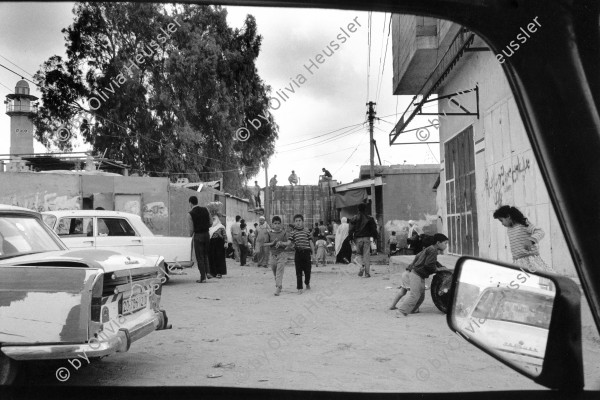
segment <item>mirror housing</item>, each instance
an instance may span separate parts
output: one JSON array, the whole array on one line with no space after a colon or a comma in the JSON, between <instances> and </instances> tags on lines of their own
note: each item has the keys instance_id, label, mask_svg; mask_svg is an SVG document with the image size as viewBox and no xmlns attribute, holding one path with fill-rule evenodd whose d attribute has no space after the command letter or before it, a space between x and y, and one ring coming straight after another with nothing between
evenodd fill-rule
<instances>
[{"instance_id":1,"label":"mirror housing","mask_svg":"<svg viewBox=\"0 0 600 400\"><path fill-rule=\"evenodd\" d=\"M449 295L450 301L447 317L447 322L450 329L488 354L539 384L554 389L581 391L584 386L582 352L581 315L581 292L577 284L569 278L542 271L526 271L515 265L471 257L461 257L456 264ZM518 363L508 357L502 357L501 353L489 343L484 343L480 340L473 340L474 336L485 337L485 333L470 336L457 324L459 320L465 321L464 303L458 301L458 293L464 293L466 288L473 285L465 282L465 270L473 280L473 266L492 267L501 275L507 276L521 273L540 278L540 282L552 282L545 298L546 305L550 304L551 314L547 332L547 338L541 371L536 374L524 367L525 362ZM488 287L480 290L476 299L472 306L471 315L483 299L487 291L499 291L513 293L520 287L513 280L509 283L492 280L492 276ZM530 286L518 292L521 298L523 293L538 297L544 291ZM502 330L493 329L496 339L504 334ZM519 348L521 354L529 348ZM508 337L504 344L511 343ZM486 323L484 318L481 326ZM472 327L466 330L472 332ZM502 293L502 300L506 297ZM535 357L524 356L530 359ZM553 298L553 303L548 303Z\"/></svg>"}]
</instances>

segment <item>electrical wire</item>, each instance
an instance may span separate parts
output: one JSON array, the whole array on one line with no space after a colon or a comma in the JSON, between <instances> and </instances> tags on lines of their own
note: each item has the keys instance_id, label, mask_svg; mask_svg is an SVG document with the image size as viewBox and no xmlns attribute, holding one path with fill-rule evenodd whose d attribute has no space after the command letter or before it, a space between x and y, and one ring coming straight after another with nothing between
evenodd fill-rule
<instances>
[{"instance_id":1,"label":"electrical wire","mask_svg":"<svg viewBox=\"0 0 600 400\"><path fill-rule=\"evenodd\" d=\"M22 68L18 65L13 62L7 58L1 55L0 56L0 57L4 59L10 63L11 64L15 66L23 71L32 77L34 77L33 74L30 73Z\"/></svg>"},{"instance_id":2,"label":"electrical wire","mask_svg":"<svg viewBox=\"0 0 600 400\"><path fill-rule=\"evenodd\" d=\"M343 137L348 136L357 132L361 130L362 128L362 123L361 126L359 126L348 131L344 132L341 133L333 137L325 139L319 142L310 144L296 148L292 149L287 149L280 152L278 153L283 153L300 150L305 148L332 142L333 141L340 139Z\"/></svg>"},{"instance_id":3,"label":"electrical wire","mask_svg":"<svg viewBox=\"0 0 600 400\"><path fill-rule=\"evenodd\" d=\"M383 46L385 39L385 22L387 18L387 13L384 13L383 31L382 34L380 50L380 54L378 67L377 72L377 79L375 89L375 102L377 102L377 89L379 86L381 76L379 75L381 74L382 60Z\"/></svg>"},{"instance_id":4,"label":"electrical wire","mask_svg":"<svg viewBox=\"0 0 600 400\"><path fill-rule=\"evenodd\" d=\"M13 89L12 89L0 82L0 85L4 87L9 90L9 93L12 93L13 91Z\"/></svg>"},{"instance_id":5,"label":"electrical wire","mask_svg":"<svg viewBox=\"0 0 600 400\"><path fill-rule=\"evenodd\" d=\"M436 161L437 164L439 164L439 160L437 158L434 154L429 145L429 143L426 143L429 150L431 154Z\"/></svg>"},{"instance_id":6,"label":"electrical wire","mask_svg":"<svg viewBox=\"0 0 600 400\"><path fill-rule=\"evenodd\" d=\"M346 164L354 154L362 143L364 142L364 139L362 137L361 139L357 145L354 150L348 157L342 165L334 174L334 175L338 173Z\"/></svg>"},{"instance_id":7,"label":"electrical wire","mask_svg":"<svg viewBox=\"0 0 600 400\"><path fill-rule=\"evenodd\" d=\"M286 156L286 162L291 161L299 160L316 159L324 156L333 154L337 154L342 151L352 149L353 147L354 146L350 146L342 149L339 149L333 152L323 153L325 154L320 154L310 157L304 156L306 155L301 155L301 158L293 159L295 158L289 159Z\"/></svg>"},{"instance_id":8,"label":"electrical wire","mask_svg":"<svg viewBox=\"0 0 600 400\"><path fill-rule=\"evenodd\" d=\"M0 67L2 67L13 73L18 76L22 78L21 79L28 81L32 83L38 87L40 87L37 83L27 78L23 77L23 75L16 72L2 64L0 64Z\"/></svg>"},{"instance_id":9,"label":"electrical wire","mask_svg":"<svg viewBox=\"0 0 600 400\"><path fill-rule=\"evenodd\" d=\"M378 86L376 96L376 102L377 102L381 92L381 88L383 83L383 77L385 69L386 61L387 57L387 53L389 41L391 31L392 15L390 14L388 26L388 31L385 48L383 65L381 73L381 80ZM385 18L384 20L384 31L385 29Z\"/></svg>"},{"instance_id":10,"label":"electrical wire","mask_svg":"<svg viewBox=\"0 0 600 400\"><path fill-rule=\"evenodd\" d=\"M372 13L370 10L368 13L368 47L367 68L367 93L366 104L369 100L369 96L370 86L369 88L370 80L370 72L371 50L371 42L372 20Z\"/></svg>"},{"instance_id":11,"label":"electrical wire","mask_svg":"<svg viewBox=\"0 0 600 400\"><path fill-rule=\"evenodd\" d=\"M357 124L346 126L323 134L321 134L311 138L298 141L284 144L278 144L278 146L287 146L312 140L337 132L344 129L349 128L355 127L359 125L362 125L364 123L357 123Z\"/></svg>"}]
</instances>

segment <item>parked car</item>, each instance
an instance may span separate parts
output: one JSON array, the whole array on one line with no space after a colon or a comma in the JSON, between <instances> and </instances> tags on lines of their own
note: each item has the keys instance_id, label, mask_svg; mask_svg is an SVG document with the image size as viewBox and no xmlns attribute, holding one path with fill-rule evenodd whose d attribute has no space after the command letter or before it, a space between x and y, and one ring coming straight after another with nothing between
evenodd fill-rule
<instances>
[{"instance_id":1,"label":"parked car","mask_svg":"<svg viewBox=\"0 0 600 400\"><path fill-rule=\"evenodd\" d=\"M530 287L523 287L518 290L508 287L487 287L481 294L466 319L462 319L459 324L462 333L481 343L486 345L494 351L535 374L540 374L545 353L551 314L554 300L554 292Z\"/></svg>"},{"instance_id":2,"label":"parked car","mask_svg":"<svg viewBox=\"0 0 600 400\"><path fill-rule=\"evenodd\" d=\"M190 237L181 237L159 236L154 235L139 216L128 213L104 210L72 210L70 211L48 211L42 213L44 222L54 230L65 244L71 249L82 248L108 248L131 253L147 255L159 255L164 257L167 277L172 274L194 265L192 254L192 241Z\"/></svg>"},{"instance_id":3,"label":"parked car","mask_svg":"<svg viewBox=\"0 0 600 400\"><path fill-rule=\"evenodd\" d=\"M89 358L100 357L129 350L131 344L154 331L170 328L166 312L160 308L163 258L158 256L127 255L110 249L69 249L43 221L39 213L18 207L0 205L0 385L13 383L22 361L69 359L80 356Z\"/></svg>"}]
</instances>

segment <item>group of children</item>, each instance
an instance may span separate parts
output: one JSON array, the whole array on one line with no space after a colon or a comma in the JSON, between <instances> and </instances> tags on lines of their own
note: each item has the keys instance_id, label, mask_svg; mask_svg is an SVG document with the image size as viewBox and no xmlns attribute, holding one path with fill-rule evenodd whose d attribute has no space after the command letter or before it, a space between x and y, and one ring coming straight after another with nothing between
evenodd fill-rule
<instances>
[{"instance_id":1,"label":"group of children","mask_svg":"<svg viewBox=\"0 0 600 400\"><path fill-rule=\"evenodd\" d=\"M279 296L282 290L283 278L287 256L286 251L290 250L293 244L295 254L294 257L298 294L310 289L310 282L312 265L311 260L316 248L317 267L319 261L323 262L327 244L325 237L321 237L314 243L309 232L304 227L304 216L298 213L295 217L292 233L287 233L283 227L281 218L275 215L272 219L272 228L268 233L268 241L263 245L271 247L269 265L272 270L276 287L274 295ZM397 317L405 317L412 313L418 313L420 306L424 300L426 287L425 282L430 275L440 271L450 271L437 261L437 256L445 251L448 244L448 239L445 235L438 233L433 236L433 243L417 254L412 262L402 274L400 290L389 309L398 309ZM528 221L519 210L514 207L504 206L494 212L494 218L499 220L508 230L509 241L514 262L520 266L552 272L552 268L547 266L540 257L538 244L544 235L543 231ZM397 240L390 241L390 251L396 250L391 244L397 244ZM395 239L395 231L391 235Z\"/></svg>"},{"instance_id":2,"label":"group of children","mask_svg":"<svg viewBox=\"0 0 600 400\"><path fill-rule=\"evenodd\" d=\"M287 258L285 251L292 245L294 246L295 256L294 255L297 283L297 290L300 295L303 291L303 275L306 290L310 290L310 283L312 264L312 255L315 251L315 245L311 239L309 232L304 227L304 216L297 213L294 217L294 226L292 231L289 235L283 228L282 222L279 216L272 217L272 229L268 233L268 237L267 242L263 245L271 248L270 252L269 265L272 270L274 276L276 288L274 295L279 296L282 290L283 275Z\"/></svg>"}]
</instances>

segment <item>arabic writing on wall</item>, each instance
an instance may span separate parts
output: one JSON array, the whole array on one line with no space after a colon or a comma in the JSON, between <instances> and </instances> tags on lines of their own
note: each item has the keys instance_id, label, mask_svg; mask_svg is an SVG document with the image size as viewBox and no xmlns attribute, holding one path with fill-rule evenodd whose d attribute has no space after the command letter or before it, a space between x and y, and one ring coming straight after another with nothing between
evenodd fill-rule
<instances>
[{"instance_id":1,"label":"arabic writing on wall","mask_svg":"<svg viewBox=\"0 0 600 400\"><path fill-rule=\"evenodd\" d=\"M522 155L523 156L517 156L515 161L511 160L500 165L499 167L493 166L486 168L485 179L485 187L488 198L493 198L494 204L497 206L502 205L503 195L508 192L519 179L527 180L526 172L532 167L529 158Z\"/></svg>"}]
</instances>

